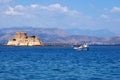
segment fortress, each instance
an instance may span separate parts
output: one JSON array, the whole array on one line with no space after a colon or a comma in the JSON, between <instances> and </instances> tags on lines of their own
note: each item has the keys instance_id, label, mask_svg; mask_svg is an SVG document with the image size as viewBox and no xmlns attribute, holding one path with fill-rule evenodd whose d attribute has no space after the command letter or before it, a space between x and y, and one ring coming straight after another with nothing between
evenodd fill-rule
<instances>
[{"instance_id":1,"label":"fortress","mask_svg":"<svg viewBox=\"0 0 120 80\"><path fill-rule=\"evenodd\" d=\"M5 45L10 46L42 46L43 45L42 42L38 37L34 36L29 36L31 37L27 36L27 33L23 32L18 32L14 35L16 36L12 39L9 39L7 44Z\"/></svg>"}]
</instances>

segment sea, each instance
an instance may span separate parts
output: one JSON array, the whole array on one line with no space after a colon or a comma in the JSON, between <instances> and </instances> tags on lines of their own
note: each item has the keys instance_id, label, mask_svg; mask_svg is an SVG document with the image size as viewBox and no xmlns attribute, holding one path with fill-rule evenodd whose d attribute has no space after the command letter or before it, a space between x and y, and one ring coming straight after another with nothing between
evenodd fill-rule
<instances>
[{"instance_id":1,"label":"sea","mask_svg":"<svg viewBox=\"0 0 120 80\"><path fill-rule=\"evenodd\" d=\"M89 50L87 51L83 50L83 51L78 50L74 50L73 47L63 47L47 46L37 47L39 46L30 47L10 46L0 46L0 80L120 80L120 46L90 46Z\"/></svg>"}]
</instances>

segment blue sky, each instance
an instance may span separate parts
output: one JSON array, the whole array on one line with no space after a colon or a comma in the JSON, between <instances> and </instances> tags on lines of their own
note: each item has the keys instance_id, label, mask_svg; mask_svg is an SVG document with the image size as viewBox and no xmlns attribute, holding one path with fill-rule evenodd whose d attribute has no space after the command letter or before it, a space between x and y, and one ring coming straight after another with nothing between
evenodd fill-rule
<instances>
[{"instance_id":1,"label":"blue sky","mask_svg":"<svg viewBox=\"0 0 120 80\"><path fill-rule=\"evenodd\" d=\"M63 28L67 29L71 28L76 29L86 29L95 30L104 29L109 30L118 34L120 34L120 0L0 0L0 24L1 28L4 27L23 26L29 26L47 28L54 28L52 27L59 28Z\"/></svg>"}]
</instances>

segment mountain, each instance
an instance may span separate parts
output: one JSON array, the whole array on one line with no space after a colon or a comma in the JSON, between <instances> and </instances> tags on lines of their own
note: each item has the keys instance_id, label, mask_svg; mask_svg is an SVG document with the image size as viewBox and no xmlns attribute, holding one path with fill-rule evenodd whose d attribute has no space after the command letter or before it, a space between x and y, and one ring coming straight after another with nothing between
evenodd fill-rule
<instances>
[{"instance_id":1,"label":"mountain","mask_svg":"<svg viewBox=\"0 0 120 80\"><path fill-rule=\"evenodd\" d=\"M105 35L106 34L101 32L98 34L95 35L97 36L91 36L88 34L84 35L83 36L81 31L81 34L79 30L79 34L75 34L74 31L74 29L71 33L67 30L55 28L40 28L26 27L22 26L24 27L19 27L5 28L1 28L0 31L0 43L7 43L7 42L9 38L13 38L16 32L27 32L28 36L32 36L34 35L39 37L43 42L44 43L73 43L75 44L80 43L84 41L88 42L92 44L120 44L120 36L106 37L97 37L100 36L99 34L101 33L101 35Z\"/></svg>"},{"instance_id":2,"label":"mountain","mask_svg":"<svg viewBox=\"0 0 120 80\"><path fill-rule=\"evenodd\" d=\"M120 36L117 36L110 38L109 42L111 43L120 44Z\"/></svg>"},{"instance_id":3,"label":"mountain","mask_svg":"<svg viewBox=\"0 0 120 80\"><path fill-rule=\"evenodd\" d=\"M82 35L87 36L85 35L89 36L93 36L97 37L95 36L104 37L112 37L116 35L116 34L108 30L103 29L99 30L93 30L85 29L87 30L77 29L67 29L68 32L74 35Z\"/></svg>"}]
</instances>

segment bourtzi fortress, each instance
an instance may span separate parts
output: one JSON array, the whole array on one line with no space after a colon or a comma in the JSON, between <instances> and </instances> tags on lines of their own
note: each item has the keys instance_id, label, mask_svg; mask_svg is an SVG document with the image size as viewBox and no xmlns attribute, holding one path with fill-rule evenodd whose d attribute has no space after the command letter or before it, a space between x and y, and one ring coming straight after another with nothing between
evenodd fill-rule
<instances>
[{"instance_id":1,"label":"bourtzi fortress","mask_svg":"<svg viewBox=\"0 0 120 80\"><path fill-rule=\"evenodd\" d=\"M27 36L27 33L23 32L18 32L14 35L16 36L12 39L9 39L8 43L5 45L10 46L42 46L43 45L42 42L38 37L34 36Z\"/></svg>"}]
</instances>

